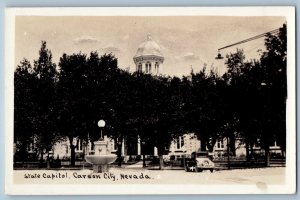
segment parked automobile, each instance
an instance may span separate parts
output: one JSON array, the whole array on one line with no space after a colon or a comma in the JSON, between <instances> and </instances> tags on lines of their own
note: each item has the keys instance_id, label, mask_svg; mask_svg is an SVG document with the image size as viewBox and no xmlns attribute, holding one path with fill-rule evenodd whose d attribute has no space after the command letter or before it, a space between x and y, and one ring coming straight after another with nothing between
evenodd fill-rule
<instances>
[{"instance_id":1,"label":"parked automobile","mask_svg":"<svg viewBox=\"0 0 300 200\"><path fill-rule=\"evenodd\" d=\"M213 172L215 167L215 164L207 157L205 158L201 157L197 157L196 160L196 171L198 172L202 172L204 170L210 170L210 172Z\"/></svg>"},{"instance_id":2,"label":"parked automobile","mask_svg":"<svg viewBox=\"0 0 300 200\"><path fill-rule=\"evenodd\" d=\"M209 153L207 152L197 152L199 153L193 152L190 159L185 159L185 171L189 172L193 171L197 172L201 172L204 170L210 170L210 172L213 172L215 168L215 164L214 163L209 157Z\"/></svg>"}]
</instances>

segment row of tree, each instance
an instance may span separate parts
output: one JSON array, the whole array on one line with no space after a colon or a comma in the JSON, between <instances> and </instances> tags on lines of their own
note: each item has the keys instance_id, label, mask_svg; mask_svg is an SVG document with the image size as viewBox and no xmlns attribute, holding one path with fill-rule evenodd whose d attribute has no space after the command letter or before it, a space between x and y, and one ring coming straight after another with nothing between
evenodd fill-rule
<instances>
[{"instance_id":1,"label":"row of tree","mask_svg":"<svg viewBox=\"0 0 300 200\"><path fill-rule=\"evenodd\" d=\"M46 48L46 41L42 41L38 60L34 60L33 67L26 58L16 67L14 81L15 90L14 109L14 137L20 157L24 157L29 144L34 142L41 157L52 149L55 143L68 137L71 150L71 165L75 165L75 149L78 145L74 140L79 138L83 141L96 141L99 137L98 119L106 120L105 133L119 141L124 138L128 141L137 141L138 137L144 142L151 146L156 146L161 160L165 149L173 139L187 132L193 132L201 141L201 150L207 150L212 151L217 140L224 137L228 138L230 150L234 155L236 139L242 140L247 146L247 155L249 159L255 145L259 145L266 151L266 165L269 161L269 146L276 140L284 152L286 141L285 112L287 94L286 81L286 25L284 24L278 35L267 35L265 42L266 50L258 61L245 61L245 56L242 50L226 56L226 64L229 70L221 77L213 71L208 72L205 67L199 72L182 77L153 76L149 74L137 73L131 73L118 67L117 58L110 54L99 56L97 52L91 52L89 56L82 53L69 55L63 54L57 66L52 60L52 52Z\"/></svg>"}]
</instances>

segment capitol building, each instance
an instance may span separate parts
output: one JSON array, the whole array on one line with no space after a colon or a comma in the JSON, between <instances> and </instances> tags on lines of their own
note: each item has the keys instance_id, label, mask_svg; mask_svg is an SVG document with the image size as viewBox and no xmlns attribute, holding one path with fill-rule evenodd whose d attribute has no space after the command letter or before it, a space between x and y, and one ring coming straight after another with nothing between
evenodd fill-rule
<instances>
[{"instance_id":1,"label":"capitol building","mask_svg":"<svg viewBox=\"0 0 300 200\"><path fill-rule=\"evenodd\" d=\"M159 45L152 39L150 34L148 34L146 40L139 45L137 49L136 54L132 57L136 67L136 72L154 75L160 75L161 70L163 66L164 59L163 53ZM111 153L117 153L117 143L122 143L121 154L124 158L125 163L131 156L140 156L144 153L151 156L157 156L157 148L151 145L153 144L142 144L140 138L133 141L128 138L125 138L121 141L116 141L112 139L105 136L104 140L108 142L108 148ZM200 147L201 141L192 133L187 133L173 140L170 144L170 146L165 149L167 153L163 158L168 158L171 156L178 158L185 157L186 155L190 155L194 152L200 151ZM54 147L52 152L54 156L66 159L70 157L70 145L68 139L64 142L57 143ZM93 154L94 150L94 145L90 142L86 144L78 138L78 139L72 142L77 146L75 151L79 158L84 154ZM219 156L224 154L227 150L227 138L218 139L214 147L213 154L215 156ZM235 140L236 151L236 155L246 155L246 149L245 145L241 145L239 140ZM146 145L148 149L146 153L141 151L145 146ZM270 149L278 149L275 142L275 146ZM257 146L258 150L261 148Z\"/></svg>"}]
</instances>

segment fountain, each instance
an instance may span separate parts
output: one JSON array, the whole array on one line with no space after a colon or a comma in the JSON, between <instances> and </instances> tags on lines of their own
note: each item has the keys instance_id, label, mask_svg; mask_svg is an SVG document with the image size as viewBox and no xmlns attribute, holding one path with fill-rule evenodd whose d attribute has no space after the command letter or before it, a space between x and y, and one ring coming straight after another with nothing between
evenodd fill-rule
<instances>
[{"instance_id":1,"label":"fountain","mask_svg":"<svg viewBox=\"0 0 300 200\"><path fill-rule=\"evenodd\" d=\"M104 120L100 120L98 123L98 125L101 129L101 136L99 140L94 142L95 155L87 155L85 156L85 160L89 163L93 164L93 172L95 173L99 173L108 172L108 165L112 163L117 159L117 155L113 154L111 154L110 150L108 147L108 141L103 139L102 134L102 129L105 125L105 121Z\"/></svg>"}]
</instances>

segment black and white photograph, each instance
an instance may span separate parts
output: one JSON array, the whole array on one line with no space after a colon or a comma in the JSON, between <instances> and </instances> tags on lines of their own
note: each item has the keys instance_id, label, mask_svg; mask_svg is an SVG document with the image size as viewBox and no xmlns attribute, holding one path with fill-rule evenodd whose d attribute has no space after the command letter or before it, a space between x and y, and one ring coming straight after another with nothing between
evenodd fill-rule
<instances>
[{"instance_id":1,"label":"black and white photograph","mask_svg":"<svg viewBox=\"0 0 300 200\"><path fill-rule=\"evenodd\" d=\"M193 7L123 8L6 8L5 62L6 136L6 194L232 194L290 194L296 191L295 46L295 12L293 7L223 7L207 8Z\"/></svg>"}]
</instances>

